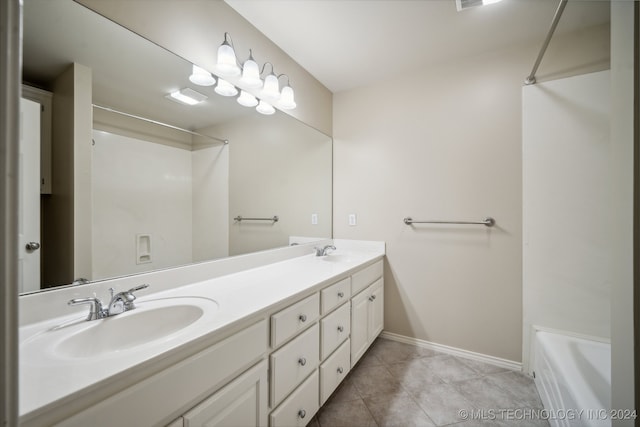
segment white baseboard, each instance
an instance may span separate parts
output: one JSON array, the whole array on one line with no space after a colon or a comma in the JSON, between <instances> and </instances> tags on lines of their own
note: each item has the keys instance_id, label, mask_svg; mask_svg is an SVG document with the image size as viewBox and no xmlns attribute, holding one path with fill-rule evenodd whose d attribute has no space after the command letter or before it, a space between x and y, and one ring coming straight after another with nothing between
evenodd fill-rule
<instances>
[{"instance_id":1,"label":"white baseboard","mask_svg":"<svg viewBox=\"0 0 640 427\"><path fill-rule=\"evenodd\" d=\"M444 345L422 340L384 331L379 335L382 338L413 345L456 356L486 363L507 369L520 372L522 371L522 363L479 353Z\"/></svg>"}]
</instances>

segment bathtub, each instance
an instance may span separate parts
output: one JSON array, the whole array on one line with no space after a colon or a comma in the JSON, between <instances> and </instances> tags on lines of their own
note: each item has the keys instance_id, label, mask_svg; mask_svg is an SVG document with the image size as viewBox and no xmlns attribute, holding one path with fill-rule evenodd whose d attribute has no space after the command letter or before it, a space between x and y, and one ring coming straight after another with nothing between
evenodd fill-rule
<instances>
[{"instance_id":1,"label":"bathtub","mask_svg":"<svg viewBox=\"0 0 640 427\"><path fill-rule=\"evenodd\" d=\"M611 355L610 344L557 333L537 330L534 335L534 352L533 369L535 377L535 384L548 416L551 426L610 426L611 394Z\"/></svg>"}]
</instances>

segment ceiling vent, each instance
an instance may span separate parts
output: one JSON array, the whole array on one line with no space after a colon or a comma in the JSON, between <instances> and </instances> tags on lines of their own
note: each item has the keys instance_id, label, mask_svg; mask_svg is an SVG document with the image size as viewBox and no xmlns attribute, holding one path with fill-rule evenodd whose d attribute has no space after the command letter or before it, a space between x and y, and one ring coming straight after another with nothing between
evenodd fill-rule
<instances>
[{"instance_id":1,"label":"ceiling vent","mask_svg":"<svg viewBox=\"0 0 640 427\"><path fill-rule=\"evenodd\" d=\"M458 11L460 11L478 6L488 5L489 4L496 3L502 0L456 0L456 6Z\"/></svg>"}]
</instances>

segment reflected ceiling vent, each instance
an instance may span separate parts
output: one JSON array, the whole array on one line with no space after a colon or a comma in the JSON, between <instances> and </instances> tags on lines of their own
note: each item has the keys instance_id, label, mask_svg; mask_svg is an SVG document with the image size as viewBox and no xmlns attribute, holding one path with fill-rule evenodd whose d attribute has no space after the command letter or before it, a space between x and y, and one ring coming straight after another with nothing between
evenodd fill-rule
<instances>
[{"instance_id":1,"label":"reflected ceiling vent","mask_svg":"<svg viewBox=\"0 0 640 427\"><path fill-rule=\"evenodd\" d=\"M500 0L456 0L456 6L458 11L460 11L471 8L479 6L482 6L499 2Z\"/></svg>"}]
</instances>

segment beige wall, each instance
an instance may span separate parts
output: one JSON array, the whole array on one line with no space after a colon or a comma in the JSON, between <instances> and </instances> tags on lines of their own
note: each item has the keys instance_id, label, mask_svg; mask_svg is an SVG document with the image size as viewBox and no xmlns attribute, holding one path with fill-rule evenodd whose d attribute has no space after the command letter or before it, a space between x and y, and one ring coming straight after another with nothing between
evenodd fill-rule
<instances>
[{"instance_id":1,"label":"beige wall","mask_svg":"<svg viewBox=\"0 0 640 427\"><path fill-rule=\"evenodd\" d=\"M538 52L539 43L491 53L432 67L371 86L334 95L334 237L387 241L387 261L385 276L385 331L515 361L521 361L522 301L522 266L521 243L522 209L521 86ZM600 27L563 39L555 38L538 74L539 81L608 68L608 27ZM479 220L485 216L493 216L498 224L492 230L481 226L407 226L401 221L406 215L416 219ZM348 226L347 215L358 214L358 226Z\"/></svg>"},{"instance_id":2,"label":"beige wall","mask_svg":"<svg viewBox=\"0 0 640 427\"><path fill-rule=\"evenodd\" d=\"M332 135L332 93L223 1L195 0L174 2L151 0L112 0L108 1L96 0L77 0L83 4L193 63L212 71L216 62L218 46L222 43L225 32L229 32L232 36L239 60L245 60L251 47L257 63L272 62L277 73L287 74L296 93L297 108L286 113L301 120L327 134ZM234 78L228 78L230 82L240 86Z\"/></svg>"}]
</instances>

